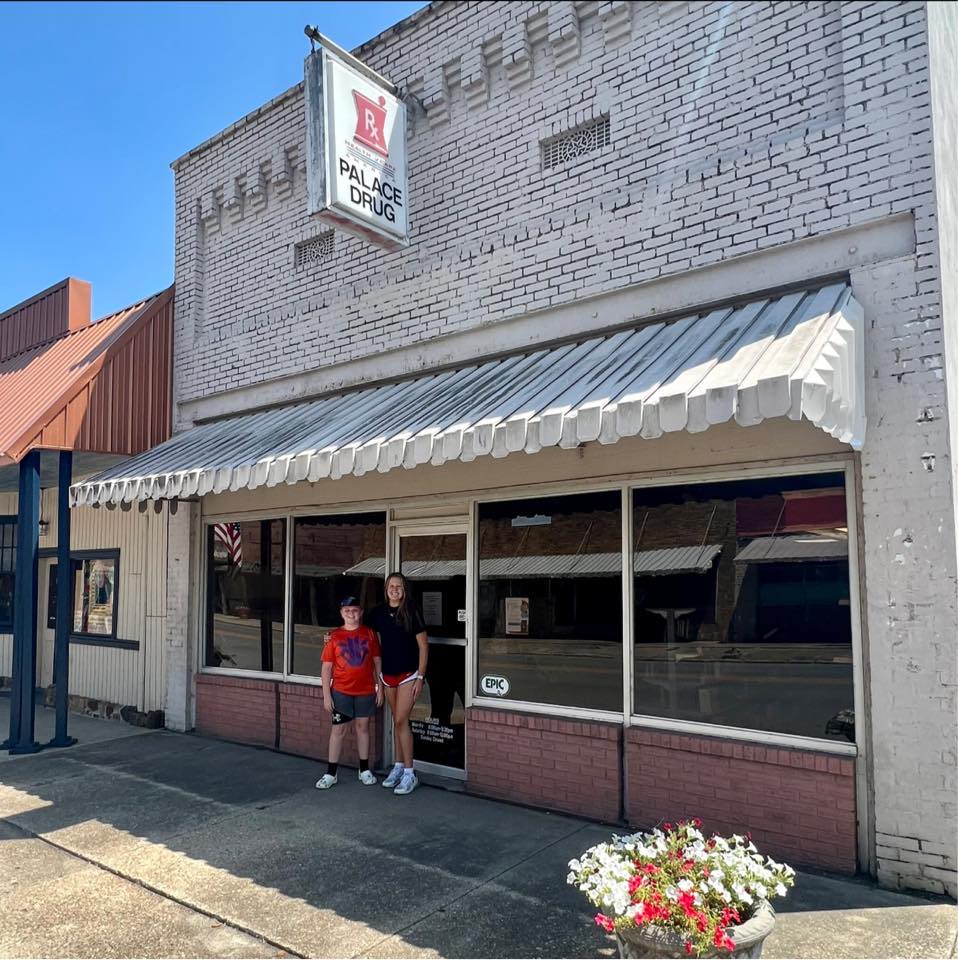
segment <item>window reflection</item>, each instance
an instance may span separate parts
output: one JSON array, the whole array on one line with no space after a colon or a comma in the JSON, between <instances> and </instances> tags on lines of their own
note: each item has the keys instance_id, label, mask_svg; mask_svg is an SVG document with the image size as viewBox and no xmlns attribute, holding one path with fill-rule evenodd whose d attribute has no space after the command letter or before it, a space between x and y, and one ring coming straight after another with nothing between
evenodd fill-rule
<instances>
[{"instance_id":1,"label":"window reflection","mask_svg":"<svg viewBox=\"0 0 958 960\"><path fill-rule=\"evenodd\" d=\"M479 509L479 638L477 695L488 696L499 677L508 685L508 699L618 711L622 710L621 496L617 491L482 504Z\"/></svg>"},{"instance_id":2,"label":"window reflection","mask_svg":"<svg viewBox=\"0 0 958 960\"><path fill-rule=\"evenodd\" d=\"M208 592L207 665L270 672L283 672L285 564L285 519L217 523L208 529Z\"/></svg>"},{"instance_id":3,"label":"window reflection","mask_svg":"<svg viewBox=\"0 0 958 960\"><path fill-rule=\"evenodd\" d=\"M386 547L386 519L384 513L370 513L297 518L294 523L294 580L292 649L290 655L290 672L299 675L317 677L321 675L321 654L327 632L342 625L338 605L345 595L356 596L367 611L383 600Z\"/></svg>"},{"instance_id":4,"label":"window reflection","mask_svg":"<svg viewBox=\"0 0 958 960\"><path fill-rule=\"evenodd\" d=\"M843 475L832 474L634 490L635 711L639 713L810 736L854 739L852 661L847 529Z\"/></svg>"}]
</instances>

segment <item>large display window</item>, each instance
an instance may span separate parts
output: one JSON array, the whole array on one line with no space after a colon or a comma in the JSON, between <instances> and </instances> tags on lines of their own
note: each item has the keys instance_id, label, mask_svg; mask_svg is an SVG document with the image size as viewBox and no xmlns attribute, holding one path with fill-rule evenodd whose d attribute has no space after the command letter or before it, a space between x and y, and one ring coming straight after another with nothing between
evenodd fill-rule
<instances>
[{"instance_id":1,"label":"large display window","mask_svg":"<svg viewBox=\"0 0 958 960\"><path fill-rule=\"evenodd\" d=\"M286 529L285 519L217 522L207 529L207 623L206 666L283 673Z\"/></svg>"},{"instance_id":2,"label":"large display window","mask_svg":"<svg viewBox=\"0 0 958 960\"><path fill-rule=\"evenodd\" d=\"M289 672L300 676L321 677L321 655L327 633L342 625L339 609L340 600L348 595L357 597L366 611L383 601L386 548L386 517L382 512L295 518L294 522L292 632Z\"/></svg>"},{"instance_id":3,"label":"large display window","mask_svg":"<svg viewBox=\"0 0 958 960\"><path fill-rule=\"evenodd\" d=\"M478 649L477 696L503 696L513 700L622 713L622 572L621 494L619 490L479 504L478 531Z\"/></svg>"},{"instance_id":4,"label":"large display window","mask_svg":"<svg viewBox=\"0 0 958 960\"><path fill-rule=\"evenodd\" d=\"M633 493L634 659L634 713L819 738L854 741L854 699L849 548L844 475L837 473L635 489Z\"/></svg>"}]
</instances>

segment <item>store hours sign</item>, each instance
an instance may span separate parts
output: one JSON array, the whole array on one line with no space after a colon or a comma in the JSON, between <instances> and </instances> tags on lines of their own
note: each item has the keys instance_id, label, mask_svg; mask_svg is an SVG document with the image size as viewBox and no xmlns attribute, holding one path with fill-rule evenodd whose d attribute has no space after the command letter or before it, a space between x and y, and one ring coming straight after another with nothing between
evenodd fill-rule
<instances>
[{"instance_id":1,"label":"store hours sign","mask_svg":"<svg viewBox=\"0 0 958 960\"><path fill-rule=\"evenodd\" d=\"M307 57L305 69L308 211L320 219L390 251L408 246L406 135L406 108L395 87L318 33L311 35L322 44Z\"/></svg>"}]
</instances>

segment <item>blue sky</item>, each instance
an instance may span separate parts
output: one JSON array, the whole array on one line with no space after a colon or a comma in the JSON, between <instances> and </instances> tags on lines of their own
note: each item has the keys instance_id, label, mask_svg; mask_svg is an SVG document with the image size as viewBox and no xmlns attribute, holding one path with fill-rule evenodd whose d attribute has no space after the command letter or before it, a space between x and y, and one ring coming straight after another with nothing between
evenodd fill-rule
<instances>
[{"instance_id":1,"label":"blue sky","mask_svg":"<svg viewBox=\"0 0 958 960\"><path fill-rule=\"evenodd\" d=\"M3 194L0 234L0 312L70 274L93 283L93 313L97 318L167 286L173 279L173 179L169 162L301 79L302 63L310 45L302 30L308 22L349 50L424 5L420 2L72 3L0 3L0 182Z\"/></svg>"}]
</instances>

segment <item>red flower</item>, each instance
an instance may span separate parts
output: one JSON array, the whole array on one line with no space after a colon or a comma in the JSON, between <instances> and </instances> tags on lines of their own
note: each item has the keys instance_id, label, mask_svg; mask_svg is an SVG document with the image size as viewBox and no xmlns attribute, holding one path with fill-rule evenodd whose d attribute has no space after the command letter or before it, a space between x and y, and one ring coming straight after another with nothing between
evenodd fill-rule
<instances>
[{"instance_id":1,"label":"red flower","mask_svg":"<svg viewBox=\"0 0 958 960\"><path fill-rule=\"evenodd\" d=\"M692 824L697 828L701 827L702 823L701 819L697 817L692 819Z\"/></svg>"},{"instance_id":2,"label":"red flower","mask_svg":"<svg viewBox=\"0 0 958 960\"><path fill-rule=\"evenodd\" d=\"M594 918L596 924L604 929L608 932L613 932L614 928L614 924L611 919L603 914L599 913Z\"/></svg>"},{"instance_id":3,"label":"red flower","mask_svg":"<svg viewBox=\"0 0 958 960\"><path fill-rule=\"evenodd\" d=\"M693 946L691 940L686 940L684 944L685 949L687 954L691 955L693 951Z\"/></svg>"},{"instance_id":4,"label":"red flower","mask_svg":"<svg viewBox=\"0 0 958 960\"><path fill-rule=\"evenodd\" d=\"M665 832L669 832L673 829L673 825L669 822L665 822L663 825L663 829Z\"/></svg>"}]
</instances>

